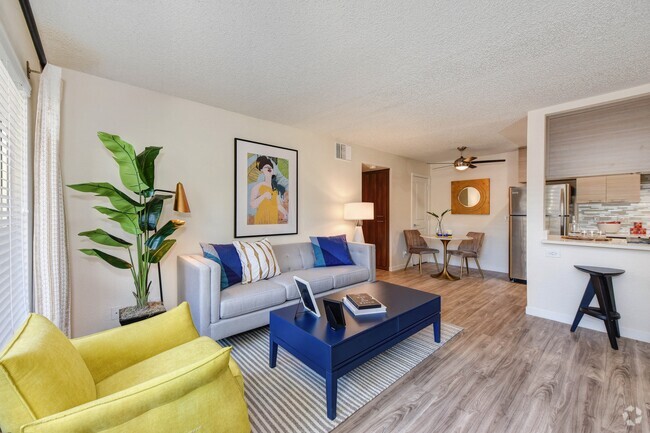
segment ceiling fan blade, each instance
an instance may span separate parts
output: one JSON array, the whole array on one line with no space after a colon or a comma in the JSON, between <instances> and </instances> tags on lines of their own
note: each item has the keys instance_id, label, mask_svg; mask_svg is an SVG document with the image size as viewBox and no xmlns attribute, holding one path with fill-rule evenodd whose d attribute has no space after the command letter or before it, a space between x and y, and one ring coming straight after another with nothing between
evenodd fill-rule
<instances>
[{"instance_id":1,"label":"ceiling fan blade","mask_svg":"<svg viewBox=\"0 0 650 433\"><path fill-rule=\"evenodd\" d=\"M473 169L478 167L477 166L473 164L471 164L470 163L469 168Z\"/></svg>"},{"instance_id":2,"label":"ceiling fan blade","mask_svg":"<svg viewBox=\"0 0 650 433\"><path fill-rule=\"evenodd\" d=\"M473 164L486 163L504 162L506 162L506 160L504 159L500 159L498 160L487 160L473 161Z\"/></svg>"},{"instance_id":3,"label":"ceiling fan blade","mask_svg":"<svg viewBox=\"0 0 650 433\"><path fill-rule=\"evenodd\" d=\"M468 163L472 163L471 162L477 159L477 157L473 156L467 156L469 157L464 157L464 161Z\"/></svg>"},{"instance_id":4,"label":"ceiling fan blade","mask_svg":"<svg viewBox=\"0 0 650 433\"><path fill-rule=\"evenodd\" d=\"M430 164L445 165L453 165L453 162L429 162L426 164Z\"/></svg>"},{"instance_id":5,"label":"ceiling fan blade","mask_svg":"<svg viewBox=\"0 0 650 433\"><path fill-rule=\"evenodd\" d=\"M438 170L450 167L453 167L453 164L447 164L447 165L439 167L431 168L431 170Z\"/></svg>"}]
</instances>

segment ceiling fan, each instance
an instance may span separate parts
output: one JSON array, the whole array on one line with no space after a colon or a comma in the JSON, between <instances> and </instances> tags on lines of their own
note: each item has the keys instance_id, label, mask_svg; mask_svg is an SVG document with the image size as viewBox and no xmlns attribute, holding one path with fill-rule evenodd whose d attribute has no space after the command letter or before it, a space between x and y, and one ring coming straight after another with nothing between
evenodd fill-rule
<instances>
[{"instance_id":1,"label":"ceiling fan","mask_svg":"<svg viewBox=\"0 0 650 433\"><path fill-rule=\"evenodd\" d=\"M463 153L467 148L466 146L462 146L457 148L460 153L460 157L452 162L446 162L442 163L434 162L429 164L443 165L443 167L439 167L440 169L449 166L453 166L456 170L463 171L469 168L476 168L476 164L488 163L505 162L505 159L491 160L483 160L477 161L478 158L473 156L464 157Z\"/></svg>"}]
</instances>

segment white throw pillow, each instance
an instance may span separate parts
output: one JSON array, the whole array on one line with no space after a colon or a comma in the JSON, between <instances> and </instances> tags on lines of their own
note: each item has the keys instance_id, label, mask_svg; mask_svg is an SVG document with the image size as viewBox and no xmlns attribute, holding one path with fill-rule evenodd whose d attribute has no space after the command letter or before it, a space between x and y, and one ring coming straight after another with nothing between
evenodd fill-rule
<instances>
[{"instance_id":1,"label":"white throw pillow","mask_svg":"<svg viewBox=\"0 0 650 433\"><path fill-rule=\"evenodd\" d=\"M250 242L234 241L233 244L236 249L240 259L242 267L242 284L246 284L273 277L281 274L280 267L269 240L265 238L260 241L254 242Z\"/></svg>"}]
</instances>

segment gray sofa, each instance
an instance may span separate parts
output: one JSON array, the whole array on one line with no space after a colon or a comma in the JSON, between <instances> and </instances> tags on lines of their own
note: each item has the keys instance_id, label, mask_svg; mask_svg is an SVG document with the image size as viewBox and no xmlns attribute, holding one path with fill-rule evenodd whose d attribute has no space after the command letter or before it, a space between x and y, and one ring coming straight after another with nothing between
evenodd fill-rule
<instances>
[{"instance_id":1,"label":"gray sofa","mask_svg":"<svg viewBox=\"0 0 650 433\"><path fill-rule=\"evenodd\" d=\"M282 274L272 278L245 285L239 283L220 291L221 270L219 264L200 255L183 255L178 257L178 302L187 301L190 306L194 323L202 336L208 336L216 340L269 324L269 311L298 303L298 292L293 279L294 275L309 281L316 298L323 297L358 284L375 281L375 246L371 244L348 243L352 259L355 265L314 268L315 259L310 241L273 246Z\"/></svg>"}]
</instances>

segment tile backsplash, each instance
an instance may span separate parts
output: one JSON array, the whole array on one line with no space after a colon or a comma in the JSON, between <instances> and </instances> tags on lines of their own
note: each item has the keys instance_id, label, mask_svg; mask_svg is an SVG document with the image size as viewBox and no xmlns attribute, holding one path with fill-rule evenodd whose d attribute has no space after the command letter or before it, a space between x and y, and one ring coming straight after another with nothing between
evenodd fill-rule
<instances>
[{"instance_id":1,"label":"tile backsplash","mask_svg":"<svg viewBox=\"0 0 650 433\"><path fill-rule=\"evenodd\" d=\"M642 221L645 228L650 228L650 175L641 175L641 199L639 203L631 203L627 204L617 203L592 203L578 204L578 223L581 229L591 230L592 229L597 229L597 223L601 221L621 221L621 232L629 233L629 229L635 221Z\"/></svg>"}]
</instances>

